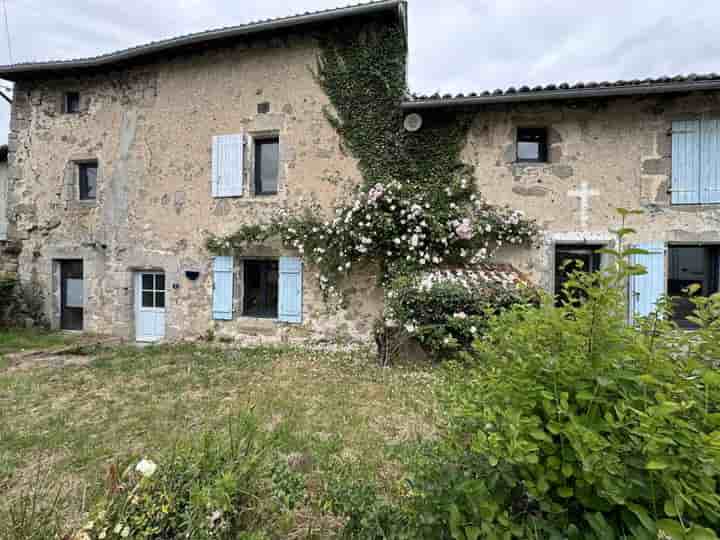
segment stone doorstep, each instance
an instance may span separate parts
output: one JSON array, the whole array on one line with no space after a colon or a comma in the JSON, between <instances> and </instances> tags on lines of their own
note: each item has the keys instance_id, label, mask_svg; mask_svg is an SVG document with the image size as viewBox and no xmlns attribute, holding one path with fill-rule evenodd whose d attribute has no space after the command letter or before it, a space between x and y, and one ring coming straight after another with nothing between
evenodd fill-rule
<instances>
[{"instance_id":1,"label":"stone doorstep","mask_svg":"<svg viewBox=\"0 0 720 540\"><path fill-rule=\"evenodd\" d=\"M32 358L43 356L60 356L69 354L83 348L90 347L118 344L122 342L122 338L106 336L98 336L86 341L82 340L78 343L47 349L39 349L23 352L6 354L5 356L9 361L11 365L13 365Z\"/></svg>"}]
</instances>

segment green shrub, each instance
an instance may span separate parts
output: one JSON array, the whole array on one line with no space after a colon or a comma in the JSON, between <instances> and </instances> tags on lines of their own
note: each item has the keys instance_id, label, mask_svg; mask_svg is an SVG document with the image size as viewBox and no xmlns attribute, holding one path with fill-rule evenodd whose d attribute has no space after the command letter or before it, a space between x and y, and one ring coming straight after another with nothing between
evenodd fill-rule
<instances>
[{"instance_id":1,"label":"green shrub","mask_svg":"<svg viewBox=\"0 0 720 540\"><path fill-rule=\"evenodd\" d=\"M393 283L387 296L387 317L403 327L434 358L446 358L460 351L469 351L475 339L485 331L489 317L517 303L527 303L536 300L536 294L511 267L493 267L489 265L483 265L475 270L453 271L438 271L418 277L400 277Z\"/></svg>"},{"instance_id":2,"label":"green shrub","mask_svg":"<svg viewBox=\"0 0 720 540\"><path fill-rule=\"evenodd\" d=\"M269 486L263 479L270 477L271 463L269 452L273 447L270 436L257 429L254 418L247 416L234 423L227 434L207 433L192 442L179 443L174 450L156 463L147 459L135 460L121 473L111 479L107 495L98 505L89 522L77 537L92 540L120 538L147 539L190 538L197 539L248 539L263 538L256 533L263 528L263 516L271 499Z\"/></svg>"},{"instance_id":3,"label":"green shrub","mask_svg":"<svg viewBox=\"0 0 720 540\"><path fill-rule=\"evenodd\" d=\"M720 295L695 300L700 332L686 333L661 318L643 319L634 327L626 324L625 282L628 276L644 271L623 262L634 250L614 254L618 263L613 272L590 274L575 273L565 289L568 300L559 308L547 297L539 310L517 305L490 321L485 338L475 342L475 357L471 365L450 364L443 399L448 417L449 436L443 462L426 471L421 498L436 511L435 537L459 540L507 538L592 539L637 538L712 539L720 528L720 376L708 362L715 359L720 338Z\"/></svg>"}]
</instances>

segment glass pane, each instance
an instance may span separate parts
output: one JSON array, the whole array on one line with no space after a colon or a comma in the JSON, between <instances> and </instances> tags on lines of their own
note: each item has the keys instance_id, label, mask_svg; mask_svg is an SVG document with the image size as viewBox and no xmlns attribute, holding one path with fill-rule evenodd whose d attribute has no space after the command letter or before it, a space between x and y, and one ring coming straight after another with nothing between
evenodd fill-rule
<instances>
[{"instance_id":1,"label":"glass pane","mask_svg":"<svg viewBox=\"0 0 720 540\"><path fill-rule=\"evenodd\" d=\"M161 292L159 291L155 293L155 307L158 308L164 308L165 306L165 292Z\"/></svg>"},{"instance_id":2,"label":"glass pane","mask_svg":"<svg viewBox=\"0 0 720 540\"><path fill-rule=\"evenodd\" d=\"M65 280L65 307L72 307L83 308L83 279L74 279L70 278Z\"/></svg>"},{"instance_id":3,"label":"glass pane","mask_svg":"<svg viewBox=\"0 0 720 540\"><path fill-rule=\"evenodd\" d=\"M517 151L519 160L540 160L540 144L536 142L518 142L518 147Z\"/></svg>"},{"instance_id":4,"label":"glass pane","mask_svg":"<svg viewBox=\"0 0 720 540\"><path fill-rule=\"evenodd\" d=\"M97 165L89 164L82 164L79 166L80 192L80 200L89 200L96 199L97 175Z\"/></svg>"},{"instance_id":5,"label":"glass pane","mask_svg":"<svg viewBox=\"0 0 720 540\"><path fill-rule=\"evenodd\" d=\"M156 278L155 285L155 289L159 291L164 291L165 289L165 278L164 274L157 274L155 280Z\"/></svg>"},{"instance_id":6,"label":"glass pane","mask_svg":"<svg viewBox=\"0 0 720 540\"><path fill-rule=\"evenodd\" d=\"M278 186L279 156L279 144L277 140L274 141L265 141L259 142L256 148L256 172L258 184L257 191L261 193L276 193Z\"/></svg>"},{"instance_id":7,"label":"glass pane","mask_svg":"<svg viewBox=\"0 0 720 540\"><path fill-rule=\"evenodd\" d=\"M143 291L142 294L142 307L146 308L150 308L154 307L153 302L153 292L149 291Z\"/></svg>"},{"instance_id":8,"label":"glass pane","mask_svg":"<svg viewBox=\"0 0 720 540\"><path fill-rule=\"evenodd\" d=\"M153 274L143 274L142 277L142 289L145 290L153 290L154 288Z\"/></svg>"}]
</instances>

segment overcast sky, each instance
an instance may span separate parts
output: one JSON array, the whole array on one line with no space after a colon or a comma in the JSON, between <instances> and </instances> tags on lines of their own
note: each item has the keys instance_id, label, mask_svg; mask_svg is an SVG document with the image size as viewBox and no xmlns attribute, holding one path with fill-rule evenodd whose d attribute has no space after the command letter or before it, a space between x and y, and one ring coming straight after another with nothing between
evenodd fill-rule
<instances>
[{"instance_id":1,"label":"overcast sky","mask_svg":"<svg viewBox=\"0 0 720 540\"><path fill-rule=\"evenodd\" d=\"M588 0L410 0L409 5L411 90L421 93L453 93L548 83L640 78L696 72L720 71L720 2L716 0L604 0L596 3ZM180 34L349 4L345 0L6 0L14 62L92 56ZM5 142L10 107L0 102L0 141ZM0 24L0 64L9 62L6 37Z\"/></svg>"}]
</instances>

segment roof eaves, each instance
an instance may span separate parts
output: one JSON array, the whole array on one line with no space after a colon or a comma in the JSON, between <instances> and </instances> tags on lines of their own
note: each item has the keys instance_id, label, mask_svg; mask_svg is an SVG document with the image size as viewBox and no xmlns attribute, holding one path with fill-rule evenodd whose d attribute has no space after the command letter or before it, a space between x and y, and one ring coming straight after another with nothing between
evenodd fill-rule
<instances>
[{"instance_id":1,"label":"roof eaves","mask_svg":"<svg viewBox=\"0 0 720 540\"><path fill-rule=\"evenodd\" d=\"M500 93L495 93L487 95L455 97L425 97L406 100L401 105L401 109L408 110L478 106L490 104L517 103L541 101L612 97L689 92L720 89L720 80L706 80L704 81L691 81L647 84L590 88L578 88L551 90L535 90L526 92Z\"/></svg>"},{"instance_id":2,"label":"roof eaves","mask_svg":"<svg viewBox=\"0 0 720 540\"><path fill-rule=\"evenodd\" d=\"M292 16L249 23L242 25L204 31L150 43L94 57L40 62L32 62L0 66L0 78L11 81L24 75L52 71L61 71L100 67L174 49L185 46L218 40L287 29L304 25L322 23L349 17L375 14L395 10L402 21L404 16L405 0L377 0L361 4Z\"/></svg>"}]
</instances>

